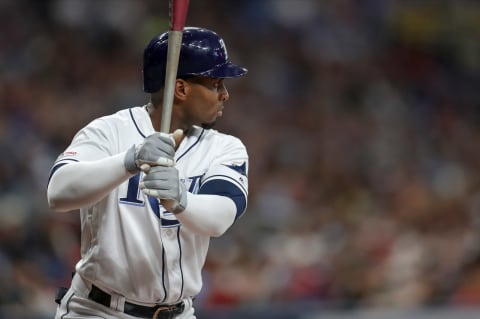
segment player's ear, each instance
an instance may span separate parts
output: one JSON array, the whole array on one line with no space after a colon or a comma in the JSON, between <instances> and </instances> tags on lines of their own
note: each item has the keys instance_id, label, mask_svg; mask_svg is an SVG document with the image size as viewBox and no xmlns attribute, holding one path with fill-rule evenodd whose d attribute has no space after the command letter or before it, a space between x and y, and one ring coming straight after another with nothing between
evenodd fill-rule
<instances>
[{"instance_id":1,"label":"player's ear","mask_svg":"<svg viewBox=\"0 0 480 319\"><path fill-rule=\"evenodd\" d=\"M188 84L185 80L181 79L177 79L175 83L175 98L176 98L183 101L186 97L189 89Z\"/></svg>"}]
</instances>

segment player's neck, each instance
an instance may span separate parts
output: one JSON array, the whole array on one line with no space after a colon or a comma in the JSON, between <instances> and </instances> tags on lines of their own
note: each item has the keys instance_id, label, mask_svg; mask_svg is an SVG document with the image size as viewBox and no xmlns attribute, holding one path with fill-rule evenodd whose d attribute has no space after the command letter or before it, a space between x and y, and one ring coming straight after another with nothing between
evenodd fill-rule
<instances>
[{"instance_id":1,"label":"player's neck","mask_svg":"<svg viewBox=\"0 0 480 319\"><path fill-rule=\"evenodd\" d=\"M150 116L154 130L158 132L160 131L161 125L162 108L158 106L156 108L152 103L148 103L145 107ZM174 111L172 113L170 128L170 133L174 132L175 130L180 129L184 131L185 132L187 132L189 128L183 124L178 120L178 116L176 115Z\"/></svg>"}]
</instances>

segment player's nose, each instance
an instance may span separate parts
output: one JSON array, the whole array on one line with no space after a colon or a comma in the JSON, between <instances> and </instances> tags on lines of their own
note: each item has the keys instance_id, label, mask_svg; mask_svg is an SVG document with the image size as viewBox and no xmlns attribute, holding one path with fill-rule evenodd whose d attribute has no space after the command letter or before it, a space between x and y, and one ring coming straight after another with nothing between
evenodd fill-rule
<instances>
[{"instance_id":1,"label":"player's nose","mask_svg":"<svg viewBox=\"0 0 480 319\"><path fill-rule=\"evenodd\" d=\"M229 98L229 94L227 89L224 84L223 86L222 84L222 87L219 92L219 97L220 101L224 102L228 100Z\"/></svg>"}]
</instances>

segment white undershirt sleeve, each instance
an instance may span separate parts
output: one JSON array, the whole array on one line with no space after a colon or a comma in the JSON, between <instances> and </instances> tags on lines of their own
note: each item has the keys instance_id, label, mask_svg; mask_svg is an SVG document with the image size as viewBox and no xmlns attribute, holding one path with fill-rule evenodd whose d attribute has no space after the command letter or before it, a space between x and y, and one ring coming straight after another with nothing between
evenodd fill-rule
<instances>
[{"instance_id":1,"label":"white undershirt sleeve","mask_svg":"<svg viewBox=\"0 0 480 319\"><path fill-rule=\"evenodd\" d=\"M94 204L100 200L121 183L132 176L125 168L124 163L125 152L113 156L94 161L73 162L59 167L53 174L49 182L47 190L47 197L50 208L55 211L60 212L70 211Z\"/></svg>"},{"instance_id":2,"label":"white undershirt sleeve","mask_svg":"<svg viewBox=\"0 0 480 319\"><path fill-rule=\"evenodd\" d=\"M219 237L233 224L236 214L236 204L229 198L224 196L204 194L197 194L187 193L188 198L187 207L183 212L176 215L177 219L186 227L196 233L213 237Z\"/></svg>"}]
</instances>

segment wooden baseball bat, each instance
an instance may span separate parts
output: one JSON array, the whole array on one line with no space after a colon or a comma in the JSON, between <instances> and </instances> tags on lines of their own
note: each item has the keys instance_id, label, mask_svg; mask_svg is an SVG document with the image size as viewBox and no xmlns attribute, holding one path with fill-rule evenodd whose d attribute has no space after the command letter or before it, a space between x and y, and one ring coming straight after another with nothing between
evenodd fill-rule
<instances>
[{"instance_id":1,"label":"wooden baseball bat","mask_svg":"<svg viewBox=\"0 0 480 319\"><path fill-rule=\"evenodd\" d=\"M161 123L160 131L162 132L169 133L173 103L176 78L178 67L182 38L189 4L189 0L169 0L169 19L170 25L169 27L167 57L164 92L163 101Z\"/></svg>"}]
</instances>

